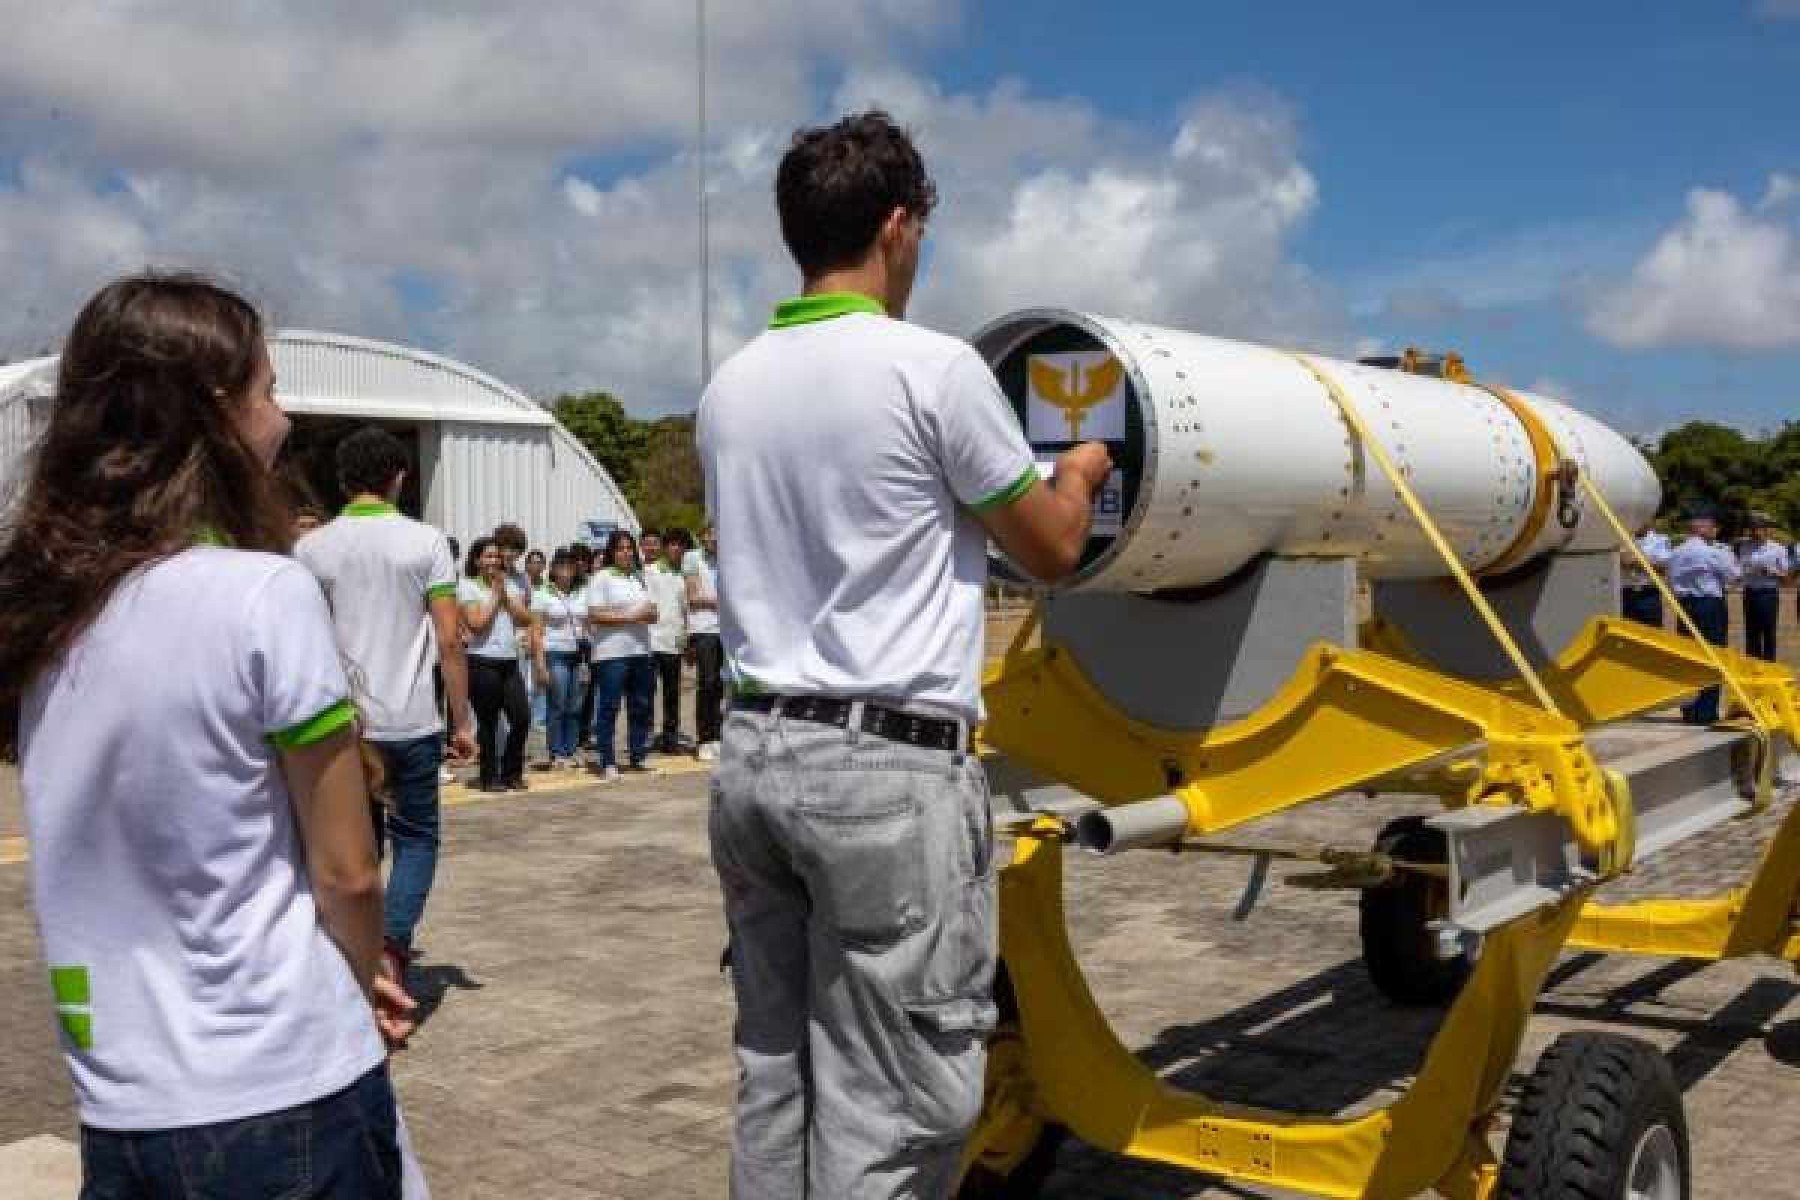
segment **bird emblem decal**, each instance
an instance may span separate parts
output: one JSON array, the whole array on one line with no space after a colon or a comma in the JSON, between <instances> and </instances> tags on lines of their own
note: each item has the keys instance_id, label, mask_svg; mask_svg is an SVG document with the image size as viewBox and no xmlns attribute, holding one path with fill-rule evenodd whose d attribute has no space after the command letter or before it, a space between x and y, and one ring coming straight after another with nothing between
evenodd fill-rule
<instances>
[{"instance_id":1,"label":"bird emblem decal","mask_svg":"<svg viewBox=\"0 0 1800 1200\"><path fill-rule=\"evenodd\" d=\"M1028 364L1031 387L1045 401L1060 410L1068 424L1070 441L1079 441L1082 424L1090 409L1113 394L1122 377L1122 365L1115 357L1109 356L1103 361L1088 367L1085 372L1079 362L1071 362L1066 374L1056 366L1034 357Z\"/></svg>"}]
</instances>

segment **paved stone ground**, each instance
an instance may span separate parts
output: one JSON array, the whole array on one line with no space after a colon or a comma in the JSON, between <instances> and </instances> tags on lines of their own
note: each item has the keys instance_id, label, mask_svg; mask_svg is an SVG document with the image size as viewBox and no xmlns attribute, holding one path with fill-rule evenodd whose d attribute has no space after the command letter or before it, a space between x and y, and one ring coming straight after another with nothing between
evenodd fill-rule
<instances>
[{"instance_id":1,"label":"paved stone ground","mask_svg":"<svg viewBox=\"0 0 1800 1200\"><path fill-rule=\"evenodd\" d=\"M716 966L724 935L704 839L705 775L691 770L642 783L548 791L498 799L458 795L447 813L447 854L421 937L425 955L416 983L428 1016L413 1045L395 1061L400 1094L438 1198L552 1197L660 1200L723 1196L731 1087L729 991ZM1229 918L1248 868L1243 861L1144 853L1113 861L1070 857L1068 905L1074 941L1098 998L1125 1040L1171 1080L1225 1099L1298 1111L1353 1111L1390 1100L1409 1080L1436 1025L1433 1017L1391 1008L1366 984L1357 955L1354 896L1276 886L1245 922ZM1518 1070L1564 1029L1611 1029L1650 1039L1665 1050L1684 1089L1694 1137L1696 1196L1774 1199L1799 1195L1786 1156L1800 1134L1800 990L1786 965L1759 959L1699 969L1685 963L1576 954L1564 959L1540 1002ZM30 915L28 888L13 776L0 771L0 1149L40 1135L72 1138L75 1125ZM1046 1196L1116 1200L1264 1195L1068 1144ZM1740 878L1773 825L1776 813L1731 828L1634 879L1630 891L1703 893ZM1405 802L1334 801L1284 815L1255 827L1257 840L1362 846Z\"/></svg>"},{"instance_id":2,"label":"paved stone ground","mask_svg":"<svg viewBox=\"0 0 1800 1200\"><path fill-rule=\"evenodd\" d=\"M703 837L704 775L691 772L629 787L590 787L459 805L448 810L448 853L427 920L419 990L430 1014L414 1045L396 1060L400 1092L438 1197L712 1197L722 1195L731 1091L729 992L716 967L723 934ZM1390 1098L1416 1065L1435 1021L1386 1006L1365 983L1356 954L1353 898L1277 886L1246 922L1230 920L1245 863L1151 853L1114 861L1071 859L1069 907L1075 940L1098 996L1126 1040L1173 1080L1230 1099L1298 1110L1351 1110ZM1664 1046L1687 1093L1700 1197L1794 1195L1785 1151L1800 1134L1800 1026L1791 971L1770 961L1737 962L1703 970L1657 961L1573 955L1562 964L1534 1022L1522 1070L1557 1031L1578 1027L1624 1030ZM27 866L0 866L0 1146L39 1134L73 1136L69 1089L55 1047L28 904ZM1106 1198L1259 1195L1073 1146L1064 1149L1049 1196ZM1267 822L1257 832L1267 840L1360 844L1403 803L1326 803ZM1641 886L1707 887L1741 870L1770 821L1739 825Z\"/></svg>"}]
</instances>

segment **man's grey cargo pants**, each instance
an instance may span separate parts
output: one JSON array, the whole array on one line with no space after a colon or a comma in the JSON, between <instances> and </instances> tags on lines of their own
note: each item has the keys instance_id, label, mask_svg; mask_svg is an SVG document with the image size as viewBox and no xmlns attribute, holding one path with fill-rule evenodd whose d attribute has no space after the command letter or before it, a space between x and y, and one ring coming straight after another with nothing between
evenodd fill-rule
<instances>
[{"instance_id":1,"label":"man's grey cargo pants","mask_svg":"<svg viewBox=\"0 0 1800 1200\"><path fill-rule=\"evenodd\" d=\"M795 719L738 710L728 716L711 801L710 836L730 930L738 1018L735 1039L740 1075L730 1183L733 1200L854 1200L901 1197L936 1200L949 1194L961 1148L980 1110L986 1039L996 1020L991 995L997 950L993 840L985 776L975 756L914 747Z\"/></svg>"}]
</instances>

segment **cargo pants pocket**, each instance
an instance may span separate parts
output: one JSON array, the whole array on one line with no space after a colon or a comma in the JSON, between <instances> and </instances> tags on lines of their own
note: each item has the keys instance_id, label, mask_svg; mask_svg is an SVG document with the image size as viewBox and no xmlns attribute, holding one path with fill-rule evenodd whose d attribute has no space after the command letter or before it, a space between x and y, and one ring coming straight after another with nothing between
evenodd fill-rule
<instances>
[{"instance_id":1,"label":"cargo pants pocket","mask_svg":"<svg viewBox=\"0 0 1800 1200\"><path fill-rule=\"evenodd\" d=\"M997 951L996 899L991 830L985 787L980 778L954 773L938 781L939 794L926 817L928 924L901 954L896 992L904 1022L895 1039L911 1080L902 1145L921 1148L959 1145L980 1114L986 1043L997 1021L992 993Z\"/></svg>"},{"instance_id":2,"label":"cargo pants pocket","mask_svg":"<svg viewBox=\"0 0 1800 1200\"><path fill-rule=\"evenodd\" d=\"M926 922L925 868L918 775L903 770L845 774L837 782L851 786L812 789L795 806L804 833L797 847L799 873L806 881L817 915L847 950L875 951L888 947L922 928Z\"/></svg>"}]
</instances>

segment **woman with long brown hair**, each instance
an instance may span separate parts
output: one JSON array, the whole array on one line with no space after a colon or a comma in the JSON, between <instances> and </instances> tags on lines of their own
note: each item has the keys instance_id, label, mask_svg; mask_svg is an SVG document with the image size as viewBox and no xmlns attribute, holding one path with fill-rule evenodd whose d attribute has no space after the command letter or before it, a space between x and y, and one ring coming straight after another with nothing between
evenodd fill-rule
<instances>
[{"instance_id":1,"label":"woman with long brown hair","mask_svg":"<svg viewBox=\"0 0 1800 1200\"><path fill-rule=\"evenodd\" d=\"M0 756L20 762L36 911L65 1053L82 1115L83 1196L399 1197L398 1121L383 1046L409 1032L411 1002L381 968L381 887L349 695L323 596L309 572L286 556L291 526L269 469L286 434L259 315L240 297L195 276L137 276L104 287L79 314L65 344L48 428L28 467L26 485L0 534Z\"/></svg>"}]
</instances>

